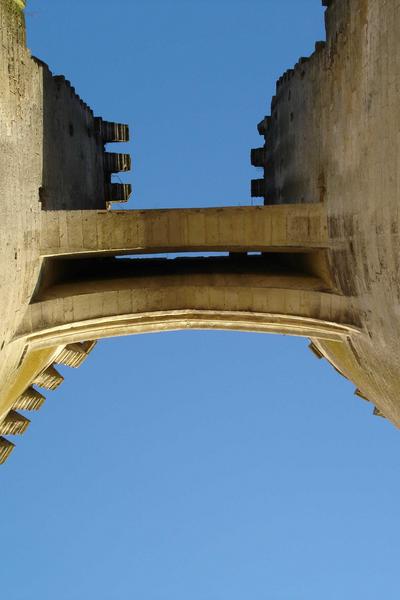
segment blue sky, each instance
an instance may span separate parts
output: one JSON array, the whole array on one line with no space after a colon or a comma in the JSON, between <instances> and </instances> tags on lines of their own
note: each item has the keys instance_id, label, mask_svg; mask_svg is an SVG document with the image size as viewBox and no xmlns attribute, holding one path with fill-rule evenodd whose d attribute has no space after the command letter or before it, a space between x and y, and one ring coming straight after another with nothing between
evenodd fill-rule
<instances>
[{"instance_id":1,"label":"blue sky","mask_svg":"<svg viewBox=\"0 0 400 600\"><path fill-rule=\"evenodd\" d=\"M79 370L62 369L67 381L48 399L0 473L1 593L8 600L124 600L134 598L147 600L398 600L400 435L390 423L372 416L371 406L353 395L354 387L308 350L306 339L227 332L177 332L103 341ZM258 174L249 164L249 148L262 145L255 126L267 112L277 77L324 38L323 13L319 0L167 0L159 2L131 0L31 0L27 9L28 41L33 53L46 61L55 74L65 74L98 116L131 124L132 142L117 149L132 153L133 171L122 178L133 183L132 208L250 204L249 181Z\"/></svg>"}]
</instances>

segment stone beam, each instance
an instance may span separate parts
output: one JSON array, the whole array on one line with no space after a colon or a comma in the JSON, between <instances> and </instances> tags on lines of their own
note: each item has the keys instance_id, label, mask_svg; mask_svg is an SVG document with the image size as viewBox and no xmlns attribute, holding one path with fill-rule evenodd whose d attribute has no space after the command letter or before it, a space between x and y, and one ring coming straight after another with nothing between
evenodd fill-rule
<instances>
[{"instance_id":1,"label":"stone beam","mask_svg":"<svg viewBox=\"0 0 400 600\"><path fill-rule=\"evenodd\" d=\"M87 255L98 253L119 254L203 251L282 251L286 249L303 250L328 247L327 224L324 205L320 204L299 204L293 205L183 209L111 211L41 211L41 255L45 257L76 254Z\"/></svg>"}]
</instances>

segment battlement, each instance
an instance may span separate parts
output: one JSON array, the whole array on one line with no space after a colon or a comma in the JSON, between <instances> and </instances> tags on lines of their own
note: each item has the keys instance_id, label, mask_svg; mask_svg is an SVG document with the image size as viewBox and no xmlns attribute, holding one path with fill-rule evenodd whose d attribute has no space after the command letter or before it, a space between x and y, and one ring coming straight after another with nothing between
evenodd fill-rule
<instances>
[{"instance_id":1,"label":"battlement","mask_svg":"<svg viewBox=\"0 0 400 600\"><path fill-rule=\"evenodd\" d=\"M117 191L113 191L112 177L114 173L131 170L131 160L129 154L106 153L105 144L112 142L129 142L129 125L104 121L99 117L95 117L92 109L77 93L71 82L62 75L54 76L46 64L35 58L41 70L43 83L43 180L40 192L42 210L74 210L105 209L110 202L127 202L131 192L131 186L127 183L122 195L117 185Z\"/></svg>"},{"instance_id":2,"label":"battlement","mask_svg":"<svg viewBox=\"0 0 400 600\"><path fill-rule=\"evenodd\" d=\"M48 390L56 390L64 379L53 365L63 365L74 368L81 366L95 346L95 341L86 342L70 344L62 347L51 348L41 353L31 352L24 356L25 367L16 382L14 387L9 390L10 397L15 396L11 404L12 408L0 419L0 436L21 435L26 431L30 423L29 419L17 412L17 410L28 411L37 411L44 405L45 397L37 388L42 388ZM4 437L0 437L0 464L4 463L9 457L15 446L11 441Z\"/></svg>"},{"instance_id":3,"label":"battlement","mask_svg":"<svg viewBox=\"0 0 400 600\"><path fill-rule=\"evenodd\" d=\"M294 111L291 106L296 100L296 88L308 76L312 78L321 66L327 46L325 41L318 41L315 45L315 51L308 57L301 57L294 67L287 70L276 82L276 92L271 101L271 114L265 116L257 126L260 136L264 137L265 142L262 147L252 149L250 157L251 165L264 170L263 178L251 180L251 196L264 198L264 204L272 204L285 202L310 202L309 197L299 195L297 187L295 193L290 186L287 190L281 185L280 174L287 165L287 143L282 150L282 158L278 158L277 148L281 142L281 137L296 127ZM296 118L302 118L297 113Z\"/></svg>"},{"instance_id":4,"label":"battlement","mask_svg":"<svg viewBox=\"0 0 400 600\"><path fill-rule=\"evenodd\" d=\"M326 7L326 41L316 41L314 53L307 57L301 57L295 65L287 70L276 82L276 92L271 101L270 114L264 117L257 127L260 136L264 137L264 145L251 151L251 163L254 167L263 168L264 172L263 178L251 180L251 196L264 198L264 203L301 202L319 201L323 198L324 188L323 182L319 182L311 197L307 188L307 194L299 188L299 172L291 173L290 154L293 136L298 134L302 110L305 96L302 88L317 85L323 72L331 67L336 53L338 43L343 35L343 18L338 17L343 11L344 2L333 15L334 0L322 0L322 5Z\"/></svg>"}]
</instances>

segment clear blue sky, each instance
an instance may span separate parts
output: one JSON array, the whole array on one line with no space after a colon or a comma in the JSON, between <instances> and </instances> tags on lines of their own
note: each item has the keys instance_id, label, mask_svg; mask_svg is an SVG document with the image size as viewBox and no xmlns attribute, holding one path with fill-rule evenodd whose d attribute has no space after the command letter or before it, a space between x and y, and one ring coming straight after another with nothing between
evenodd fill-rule
<instances>
[{"instance_id":1,"label":"clear blue sky","mask_svg":"<svg viewBox=\"0 0 400 600\"><path fill-rule=\"evenodd\" d=\"M0 528L1 534L0 595L9 600L399 600L399 513L400 433L386 421L372 417L372 407L353 395L353 386L307 350L307 340L255 334L182 332L131 337L102 342L80 370L63 369L67 381L56 393L49 393L46 403L0 473ZM131 207L197 206L250 203L249 180L258 174L249 166L249 149L261 144L255 125L267 113L278 75L312 50L315 41L324 38L322 9L319 0L167 0L156 2L141 0L31 0L27 9L28 38L31 51L49 64L54 73L65 74L98 115L130 124L133 136L127 151L132 153L134 170L127 178L135 187Z\"/></svg>"}]
</instances>

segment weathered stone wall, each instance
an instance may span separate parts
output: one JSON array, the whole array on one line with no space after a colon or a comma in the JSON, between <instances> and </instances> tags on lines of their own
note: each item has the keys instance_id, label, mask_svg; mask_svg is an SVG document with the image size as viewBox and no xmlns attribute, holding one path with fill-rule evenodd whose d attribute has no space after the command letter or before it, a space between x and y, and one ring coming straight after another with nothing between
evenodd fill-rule
<instances>
[{"instance_id":1,"label":"weathered stone wall","mask_svg":"<svg viewBox=\"0 0 400 600\"><path fill-rule=\"evenodd\" d=\"M331 269L339 292L353 298L353 311L359 315L367 335L353 344L354 353L365 374L363 385L367 396L379 405L386 414L395 414L400 387L400 303L399 184L400 62L400 0L329 0L326 12L327 42L317 44L316 52L308 59L303 59L279 80L270 115L259 124L259 131L265 135L265 148L253 151L253 164L265 167L265 179L253 182L253 193L265 197L265 203L322 202L326 205L332 250L330 254Z\"/></svg>"},{"instance_id":2,"label":"weathered stone wall","mask_svg":"<svg viewBox=\"0 0 400 600\"><path fill-rule=\"evenodd\" d=\"M317 42L315 54L308 58L303 58L280 78L271 106L271 115L259 123L259 130L265 137L264 153L258 155L258 165L265 168L263 195L266 203L315 202L322 200L329 194L348 193L362 176L363 187L370 194L383 191L381 184L391 180L386 176L396 168L395 136L386 133L392 125L396 127L398 116L398 100L399 0L332 0L326 12L327 42Z\"/></svg>"},{"instance_id":3,"label":"weathered stone wall","mask_svg":"<svg viewBox=\"0 0 400 600\"><path fill-rule=\"evenodd\" d=\"M60 348L52 349L47 357L34 357L26 367L27 349L25 343L15 339L15 334L33 296L41 268L40 245L41 214L43 210L106 208L108 202L126 200L130 190L130 185L111 184L111 172L129 169L130 156L106 153L103 146L108 142L126 141L129 135L127 126L103 121L94 117L92 112L63 77L53 77L47 66L39 60L32 58L25 44L24 0L0 0L0 241L1 245L0 280L0 420L7 410L14 390L24 385L21 369L30 373L31 381L59 354Z\"/></svg>"},{"instance_id":4,"label":"weathered stone wall","mask_svg":"<svg viewBox=\"0 0 400 600\"><path fill-rule=\"evenodd\" d=\"M2 258L0 262L0 306L2 317L0 321L0 347L3 351L0 363L0 376L4 382L4 366L8 361L6 356L7 346L28 303L32 293L32 283L37 279L39 266L39 219L40 215L39 190L42 183L43 157L43 94L41 68L30 57L25 45L25 29L23 12L14 0L0 0L0 34L1 38L0 65L0 187L1 191L0 208L0 229ZM15 348L9 348L9 352L15 353Z\"/></svg>"},{"instance_id":5,"label":"weathered stone wall","mask_svg":"<svg viewBox=\"0 0 400 600\"><path fill-rule=\"evenodd\" d=\"M43 180L40 192L40 198L43 210L106 208L105 189L106 178L104 171L104 143L97 130L93 111L81 100L70 83L62 76L54 77L48 68L44 63L40 63L42 67L43 83Z\"/></svg>"},{"instance_id":6,"label":"weathered stone wall","mask_svg":"<svg viewBox=\"0 0 400 600\"><path fill-rule=\"evenodd\" d=\"M46 64L36 59L41 68L43 96L43 168L42 183L39 193L42 210L74 210L105 209L109 201L126 201L130 192L130 185L112 184L112 173L130 169L130 155L105 152L105 143L110 142L128 141L129 131L126 125L104 122L100 117L95 117L90 107L82 100L68 80L63 76L53 76Z\"/></svg>"}]
</instances>

